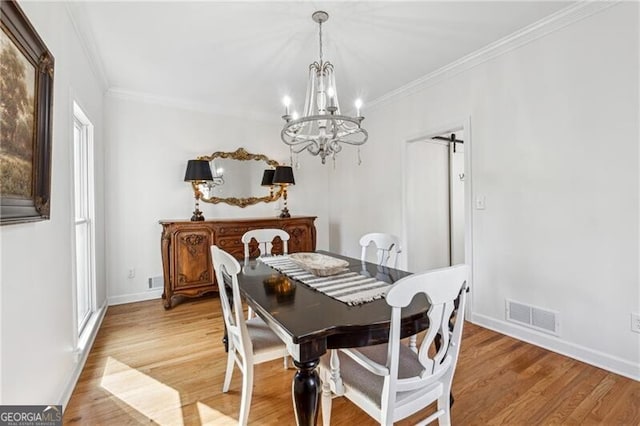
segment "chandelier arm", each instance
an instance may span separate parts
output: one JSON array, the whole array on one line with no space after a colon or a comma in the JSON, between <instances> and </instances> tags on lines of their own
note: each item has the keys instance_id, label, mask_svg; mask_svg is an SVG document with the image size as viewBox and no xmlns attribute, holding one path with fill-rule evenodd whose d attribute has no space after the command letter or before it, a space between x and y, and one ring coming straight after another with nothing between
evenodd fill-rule
<instances>
[{"instance_id":1,"label":"chandelier arm","mask_svg":"<svg viewBox=\"0 0 640 426\"><path fill-rule=\"evenodd\" d=\"M352 117L344 115L317 114L315 115L307 116L298 118L298 119L287 122L285 126L289 126L306 122L310 121L329 120L343 121L352 123L360 127L360 117Z\"/></svg>"},{"instance_id":2,"label":"chandelier arm","mask_svg":"<svg viewBox=\"0 0 640 426\"><path fill-rule=\"evenodd\" d=\"M283 139L284 142L291 147L298 150L293 152L298 153L305 149L307 146L312 145L318 146L320 145L317 141L313 140L305 139L297 139L287 140ZM368 135L364 135L363 140L359 141L346 140L342 138L331 139L325 144L332 144L336 143L343 144L348 144L353 146L357 146L362 145L368 140ZM294 148L300 146L300 148Z\"/></svg>"},{"instance_id":3,"label":"chandelier arm","mask_svg":"<svg viewBox=\"0 0 640 426\"><path fill-rule=\"evenodd\" d=\"M340 137L339 143L344 143L355 146L362 145L367 142L368 138L368 133L365 129L361 129L359 130L361 131L352 133L353 134L361 134L363 135L363 139L361 141L357 141L345 140L341 138Z\"/></svg>"},{"instance_id":4,"label":"chandelier arm","mask_svg":"<svg viewBox=\"0 0 640 426\"><path fill-rule=\"evenodd\" d=\"M318 143L314 141L301 141L298 143L289 145L291 150L294 154L298 154L303 151L305 150L309 150L311 152L315 151L316 152L320 150Z\"/></svg>"},{"instance_id":5,"label":"chandelier arm","mask_svg":"<svg viewBox=\"0 0 640 426\"><path fill-rule=\"evenodd\" d=\"M283 130L281 133L281 137L284 142L292 148L293 152L297 154L307 148L311 145L319 146L318 140L308 138L304 138L296 136L292 136L287 134Z\"/></svg>"},{"instance_id":6,"label":"chandelier arm","mask_svg":"<svg viewBox=\"0 0 640 426\"><path fill-rule=\"evenodd\" d=\"M312 143L314 144L310 144L305 148L313 155L318 155L322 150L322 148L316 143Z\"/></svg>"},{"instance_id":7,"label":"chandelier arm","mask_svg":"<svg viewBox=\"0 0 640 426\"><path fill-rule=\"evenodd\" d=\"M352 145L360 145L365 143L368 138L368 134L365 129L360 127L360 119L341 115L335 116L329 116L324 114L300 118L287 122L281 132L281 137L285 143L289 144L293 143L298 144L308 140L317 139L318 135L312 135L298 134L305 124L309 124L320 121L331 121L333 124L332 129L333 139ZM358 134L362 134L363 139L360 141L344 140L345 137ZM333 129L338 129L338 133L333 133ZM354 126L350 128L345 125L350 124Z\"/></svg>"},{"instance_id":8,"label":"chandelier arm","mask_svg":"<svg viewBox=\"0 0 640 426\"><path fill-rule=\"evenodd\" d=\"M294 148L293 149L294 154L298 154L303 151L307 150L311 152L314 150L318 150L319 148L316 142L311 142L307 144L300 147Z\"/></svg>"}]
</instances>

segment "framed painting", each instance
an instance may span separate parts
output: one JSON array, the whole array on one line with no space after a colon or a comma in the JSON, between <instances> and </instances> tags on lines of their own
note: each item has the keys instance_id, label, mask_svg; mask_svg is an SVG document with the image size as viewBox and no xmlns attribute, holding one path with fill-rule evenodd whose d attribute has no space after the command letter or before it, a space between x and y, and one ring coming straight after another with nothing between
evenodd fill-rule
<instances>
[{"instance_id":1,"label":"framed painting","mask_svg":"<svg viewBox=\"0 0 640 426\"><path fill-rule=\"evenodd\" d=\"M50 219L50 214L52 101L54 61L53 57L16 2L9 0L1 0L0 5L0 219L1 225Z\"/></svg>"}]
</instances>

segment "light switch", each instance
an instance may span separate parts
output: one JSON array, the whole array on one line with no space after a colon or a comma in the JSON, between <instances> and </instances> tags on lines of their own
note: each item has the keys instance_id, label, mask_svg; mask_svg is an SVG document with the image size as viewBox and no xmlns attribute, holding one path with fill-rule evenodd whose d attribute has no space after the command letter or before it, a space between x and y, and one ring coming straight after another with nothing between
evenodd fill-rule
<instances>
[{"instance_id":1,"label":"light switch","mask_svg":"<svg viewBox=\"0 0 640 426\"><path fill-rule=\"evenodd\" d=\"M475 200L475 208L478 210L484 210L485 208L485 196L477 196Z\"/></svg>"}]
</instances>

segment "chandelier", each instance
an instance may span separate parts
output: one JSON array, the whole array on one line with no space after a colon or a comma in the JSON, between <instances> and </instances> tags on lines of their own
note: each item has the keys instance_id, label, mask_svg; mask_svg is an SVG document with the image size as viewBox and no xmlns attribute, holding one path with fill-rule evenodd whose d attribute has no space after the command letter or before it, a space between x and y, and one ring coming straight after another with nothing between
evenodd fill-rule
<instances>
[{"instance_id":1,"label":"chandelier","mask_svg":"<svg viewBox=\"0 0 640 426\"><path fill-rule=\"evenodd\" d=\"M329 14L323 11L318 11L312 14L313 21L319 24L319 62L313 62L309 67L309 78L307 88L303 115L299 117L295 112L291 114L289 110L291 101L289 97L284 97L285 113L282 117L286 122L281 132L281 140L290 147L291 156L306 150L315 156L319 156L324 165L328 156L332 157L335 165L335 156L342 150L343 144L359 146L365 143L369 137L367 131L360 126L364 117L359 114L362 103L359 99L355 101L356 117L341 114L335 82L334 65L323 59L322 24L328 20ZM358 147L358 164L361 164L359 148Z\"/></svg>"}]
</instances>

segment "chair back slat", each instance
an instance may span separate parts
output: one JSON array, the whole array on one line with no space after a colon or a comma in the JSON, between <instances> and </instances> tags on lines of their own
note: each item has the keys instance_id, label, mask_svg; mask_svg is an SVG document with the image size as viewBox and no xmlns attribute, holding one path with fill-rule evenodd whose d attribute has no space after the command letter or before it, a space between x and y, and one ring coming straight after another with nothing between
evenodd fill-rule
<instances>
[{"instance_id":1,"label":"chair back slat","mask_svg":"<svg viewBox=\"0 0 640 426\"><path fill-rule=\"evenodd\" d=\"M376 252L377 265L396 268L398 263L399 253L401 253L401 248L399 238L391 234L381 233L369 233L362 236L359 242L361 249L361 260L366 261L368 248L373 242Z\"/></svg>"},{"instance_id":2,"label":"chair back slat","mask_svg":"<svg viewBox=\"0 0 640 426\"><path fill-rule=\"evenodd\" d=\"M464 265L449 267L411 275L395 283L386 296L386 301L392 308L392 321L389 339L387 365L390 370L388 389L391 393L386 396L391 406L395 406L395 396L397 392L409 391L428 386L437 381L446 381L450 387L458 356L463 322L466 293L466 283L468 275L468 266ZM400 331L401 310L410 304L414 297L424 293L431 305L428 312L430 326L423 338L416 356L422 368L420 374L413 377L398 378L399 351ZM449 327L449 322L454 312L456 299L459 300L453 331ZM429 350L436 341L436 336L439 336L438 348L432 356Z\"/></svg>"},{"instance_id":3,"label":"chair back slat","mask_svg":"<svg viewBox=\"0 0 640 426\"><path fill-rule=\"evenodd\" d=\"M281 229L272 229L269 228L265 229L257 229L248 231L242 236L241 240L244 245L244 257L247 261L250 257L250 244L253 239L258 243L259 256L268 256L272 254L273 246L273 241L276 237L280 238L282 242L283 254L288 254L288 243L290 236L287 232Z\"/></svg>"}]
</instances>

